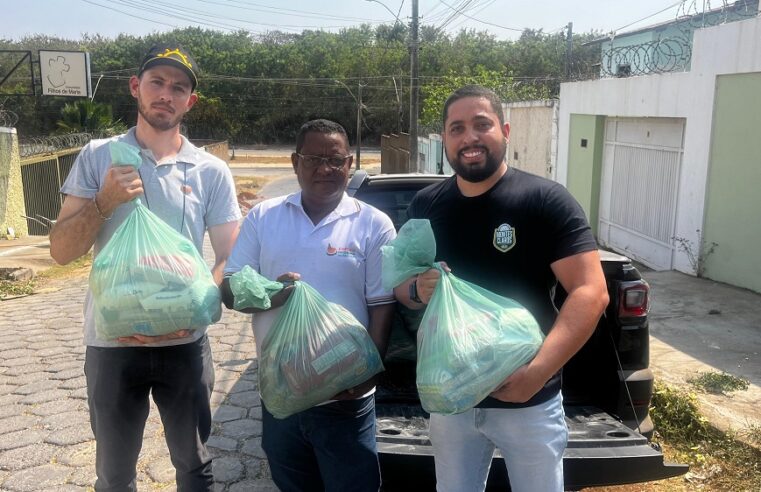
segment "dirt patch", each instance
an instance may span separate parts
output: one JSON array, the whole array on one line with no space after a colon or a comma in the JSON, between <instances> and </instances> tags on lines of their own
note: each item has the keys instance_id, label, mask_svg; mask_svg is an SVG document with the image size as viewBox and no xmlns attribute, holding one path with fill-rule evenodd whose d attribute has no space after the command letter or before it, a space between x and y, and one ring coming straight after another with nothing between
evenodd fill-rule
<instances>
[{"instance_id":1,"label":"dirt patch","mask_svg":"<svg viewBox=\"0 0 761 492\"><path fill-rule=\"evenodd\" d=\"M275 176L234 176L237 200L242 214L245 216L254 205L263 199L259 193L262 187L275 178Z\"/></svg>"},{"instance_id":2,"label":"dirt patch","mask_svg":"<svg viewBox=\"0 0 761 492\"><path fill-rule=\"evenodd\" d=\"M228 160L230 165L268 165L291 166L291 161L290 156L268 156L246 155L235 155L237 156L233 159Z\"/></svg>"}]
</instances>

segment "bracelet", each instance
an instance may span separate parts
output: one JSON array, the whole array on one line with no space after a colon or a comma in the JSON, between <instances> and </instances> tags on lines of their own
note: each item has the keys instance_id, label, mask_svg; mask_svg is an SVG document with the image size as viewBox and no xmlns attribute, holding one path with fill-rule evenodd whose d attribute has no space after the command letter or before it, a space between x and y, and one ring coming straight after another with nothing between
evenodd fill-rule
<instances>
[{"instance_id":1,"label":"bracelet","mask_svg":"<svg viewBox=\"0 0 761 492\"><path fill-rule=\"evenodd\" d=\"M106 221L110 220L112 218L104 216L97 202L96 196L93 196L92 201L97 212L101 220Z\"/></svg>"},{"instance_id":2,"label":"bracelet","mask_svg":"<svg viewBox=\"0 0 761 492\"><path fill-rule=\"evenodd\" d=\"M417 291L417 280L413 280L409 285L409 289L408 293L411 301L419 304L423 304L423 302L420 298Z\"/></svg>"}]
</instances>

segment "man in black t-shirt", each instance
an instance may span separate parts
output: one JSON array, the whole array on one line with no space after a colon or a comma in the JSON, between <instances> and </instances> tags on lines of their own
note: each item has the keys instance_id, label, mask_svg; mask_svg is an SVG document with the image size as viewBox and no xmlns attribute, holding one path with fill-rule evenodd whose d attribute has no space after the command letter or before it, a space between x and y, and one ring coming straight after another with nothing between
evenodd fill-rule
<instances>
[{"instance_id":1,"label":"man in black t-shirt","mask_svg":"<svg viewBox=\"0 0 761 492\"><path fill-rule=\"evenodd\" d=\"M509 131L497 95L481 86L466 86L454 92L443 106L444 131L442 135L447 157L456 174L450 179L420 191L409 206L409 218L429 218L436 238L437 261L444 261L457 276L521 303L534 315L547 337L535 358L508 377L492 394L471 410L453 416L431 414L430 434L435 456L438 491L484 491L494 447L498 447L505 458L512 491L551 492L563 490L562 454L568 441L560 391L560 372L563 365L579 350L592 333L609 299L596 244L583 210L561 184L508 167L505 160ZM440 275L432 268L395 288L396 299L412 309L422 309L429 302ZM559 313L552 304L551 291L558 280L569 294Z\"/></svg>"}]
</instances>

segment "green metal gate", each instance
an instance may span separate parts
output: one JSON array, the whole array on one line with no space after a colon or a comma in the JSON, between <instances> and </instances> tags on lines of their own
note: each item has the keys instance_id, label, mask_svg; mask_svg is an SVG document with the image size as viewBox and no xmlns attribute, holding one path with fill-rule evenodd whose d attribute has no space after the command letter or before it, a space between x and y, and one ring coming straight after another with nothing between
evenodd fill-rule
<instances>
[{"instance_id":1,"label":"green metal gate","mask_svg":"<svg viewBox=\"0 0 761 492\"><path fill-rule=\"evenodd\" d=\"M58 151L51 154L21 158L21 170L26 212L29 217L43 217L49 219L56 219L61 209L63 197L60 193L61 186L70 171L81 148L74 148ZM49 232L48 227L31 219L27 219L29 235L45 235Z\"/></svg>"}]
</instances>

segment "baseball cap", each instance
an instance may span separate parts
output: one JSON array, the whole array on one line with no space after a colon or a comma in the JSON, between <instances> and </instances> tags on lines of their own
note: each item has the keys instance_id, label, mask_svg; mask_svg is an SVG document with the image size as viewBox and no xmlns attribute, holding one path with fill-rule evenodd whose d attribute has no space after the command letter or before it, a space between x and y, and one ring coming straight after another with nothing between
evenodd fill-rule
<instances>
[{"instance_id":1,"label":"baseball cap","mask_svg":"<svg viewBox=\"0 0 761 492\"><path fill-rule=\"evenodd\" d=\"M197 78L196 73L199 69L195 61L188 52L178 45L160 44L151 47L143 59L138 72L138 77L146 70L157 65L166 65L173 66L182 70L187 74L190 79L193 91L197 85Z\"/></svg>"}]
</instances>

